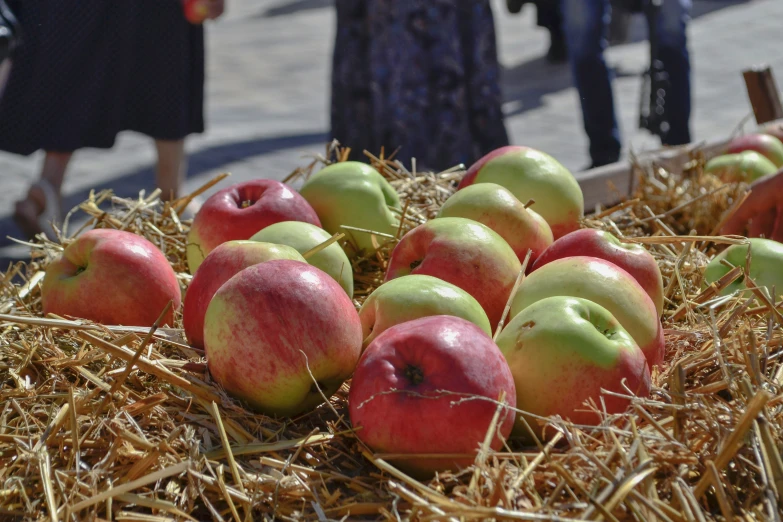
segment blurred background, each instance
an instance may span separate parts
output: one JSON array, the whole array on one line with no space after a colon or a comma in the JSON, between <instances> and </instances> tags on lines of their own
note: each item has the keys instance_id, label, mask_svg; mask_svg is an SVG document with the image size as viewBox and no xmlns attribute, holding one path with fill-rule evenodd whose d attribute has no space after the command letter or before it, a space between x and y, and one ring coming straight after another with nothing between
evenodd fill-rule
<instances>
[{"instance_id":1,"label":"blurred background","mask_svg":"<svg viewBox=\"0 0 783 522\"><path fill-rule=\"evenodd\" d=\"M224 16L206 24L206 133L189 137L186 144L189 161L185 194L222 172L233 174L214 190L242 180L260 177L282 179L295 168L309 163L306 154L323 152L329 129L330 75L335 26L334 6L332 0L227 0ZM692 19L688 32L692 66L693 106L691 129L694 141L726 138L751 111L741 71L755 64L768 63L779 78L783 71L780 32L783 9L782 0L694 0ZM567 63L553 64L544 59L550 43L547 31L536 25L536 9L529 3L519 15L508 14L505 0L493 0L507 129L512 144L531 146L548 152L577 174L589 162L579 103ZM76 153L63 186L64 211L86 199L90 189L112 188L119 196L131 196L154 188L155 153L148 137L123 132L112 150L83 149ZM609 66L615 70L615 104L624 140L623 158L630 152L659 148L659 139L638 129L640 75L650 62L645 17L636 14L631 20L628 42L611 47L606 54ZM26 257L27 249L11 243L6 237L21 237L11 216L15 200L21 199L40 170L41 151L26 158L0 152L0 260L4 271L9 259Z\"/></svg>"}]
</instances>

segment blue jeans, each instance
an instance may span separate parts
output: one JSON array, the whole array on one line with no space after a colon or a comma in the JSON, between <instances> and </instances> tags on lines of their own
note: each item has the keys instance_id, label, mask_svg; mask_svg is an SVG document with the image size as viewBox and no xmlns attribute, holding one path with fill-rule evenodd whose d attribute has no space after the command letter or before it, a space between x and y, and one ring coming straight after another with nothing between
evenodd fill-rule
<instances>
[{"instance_id":1,"label":"blue jeans","mask_svg":"<svg viewBox=\"0 0 783 522\"><path fill-rule=\"evenodd\" d=\"M621 140L614 108L610 73L604 60L603 51L608 46L607 35L611 13L610 0L561 0L563 24L573 76L581 101L584 125L590 144L590 155L594 166L618 161L621 148ZM670 129L662 141L664 145L678 145L691 142L689 124L691 105L690 82L690 60L687 45L686 29L692 0L663 0L657 24L659 48L659 56L670 79L670 88L667 92L667 113Z\"/></svg>"}]
</instances>

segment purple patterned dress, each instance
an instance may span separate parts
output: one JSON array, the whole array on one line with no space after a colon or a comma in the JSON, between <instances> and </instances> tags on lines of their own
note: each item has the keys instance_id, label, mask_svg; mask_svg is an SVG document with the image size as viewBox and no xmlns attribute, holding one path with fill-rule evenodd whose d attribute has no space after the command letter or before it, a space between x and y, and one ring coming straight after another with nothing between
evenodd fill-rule
<instances>
[{"instance_id":1,"label":"purple patterned dress","mask_svg":"<svg viewBox=\"0 0 783 522\"><path fill-rule=\"evenodd\" d=\"M400 147L398 158L409 167L411 158L416 158L419 168L442 170L461 163L468 165L491 150L509 144L501 108L502 103L494 24L489 0L336 0L337 30L333 61L331 119L331 136L352 149L351 159L364 160L363 149L377 155L384 146L387 154Z\"/></svg>"}]
</instances>

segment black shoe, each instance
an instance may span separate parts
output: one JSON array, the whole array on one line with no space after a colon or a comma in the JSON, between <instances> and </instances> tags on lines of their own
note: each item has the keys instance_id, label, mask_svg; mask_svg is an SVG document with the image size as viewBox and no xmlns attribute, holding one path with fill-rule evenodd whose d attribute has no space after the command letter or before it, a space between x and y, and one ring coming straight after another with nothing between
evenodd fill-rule
<instances>
[{"instance_id":1,"label":"black shoe","mask_svg":"<svg viewBox=\"0 0 783 522\"><path fill-rule=\"evenodd\" d=\"M509 13L514 14L520 13L525 2L527 1L523 0L506 0L507 10L508 8Z\"/></svg>"},{"instance_id":2,"label":"black shoe","mask_svg":"<svg viewBox=\"0 0 783 522\"><path fill-rule=\"evenodd\" d=\"M556 64L568 62L567 46L565 40L562 36L551 35L550 38L551 43L546 55L546 59L549 63Z\"/></svg>"}]
</instances>

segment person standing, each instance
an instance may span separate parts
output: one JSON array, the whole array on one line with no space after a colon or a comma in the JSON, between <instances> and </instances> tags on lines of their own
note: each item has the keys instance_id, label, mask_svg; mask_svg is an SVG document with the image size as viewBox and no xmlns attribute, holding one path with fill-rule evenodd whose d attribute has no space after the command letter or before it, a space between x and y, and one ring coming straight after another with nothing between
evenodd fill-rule
<instances>
[{"instance_id":1,"label":"person standing","mask_svg":"<svg viewBox=\"0 0 783 522\"><path fill-rule=\"evenodd\" d=\"M39 150L45 151L39 179L31 186L25 199L16 203L14 219L28 237L47 229L51 220L60 218L61 189L67 168L75 151L85 148L112 148L119 132L127 130L139 132L153 138L158 155L156 182L166 198L176 197L183 181L185 166L184 139L188 134L204 132L204 37L202 25L188 22L185 17L182 0L16 0L8 2L22 29L22 42L12 57L10 73L0 101L0 150L27 156ZM223 12L223 0L207 0L207 18L217 18Z\"/></svg>"},{"instance_id":2,"label":"person standing","mask_svg":"<svg viewBox=\"0 0 783 522\"><path fill-rule=\"evenodd\" d=\"M610 72L604 58L611 13L610 0L562 0L563 25L572 72L581 103L584 127L590 143L591 168L619 161L621 149L621 140L615 112ZM666 113L670 127L661 140L663 145L679 145L691 142L689 126L691 107L690 62L686 32L692 0L662 0L655 23L658 40L658 55L669 77L670 86L666 94ZM653 0L643 0L647 6Z\"/></svg>"},{"instance_id":3,"label":"person standing","mask_svg":"<svg viewBox=\"0 0 783 522\"><path fill-rule=\"evenodd\" d=\"M407 165L415 157L419 167L440 170L460 164L468 165L494 149L509 144L501 107L502 100L494 23L489 0L336 0L337 28L333 56L331 86L331 137L353 149L352 159L364 160L363 149L378 155L383 146L387 155L399 148L397 158Z\"/></svg>"}]
</instances>

